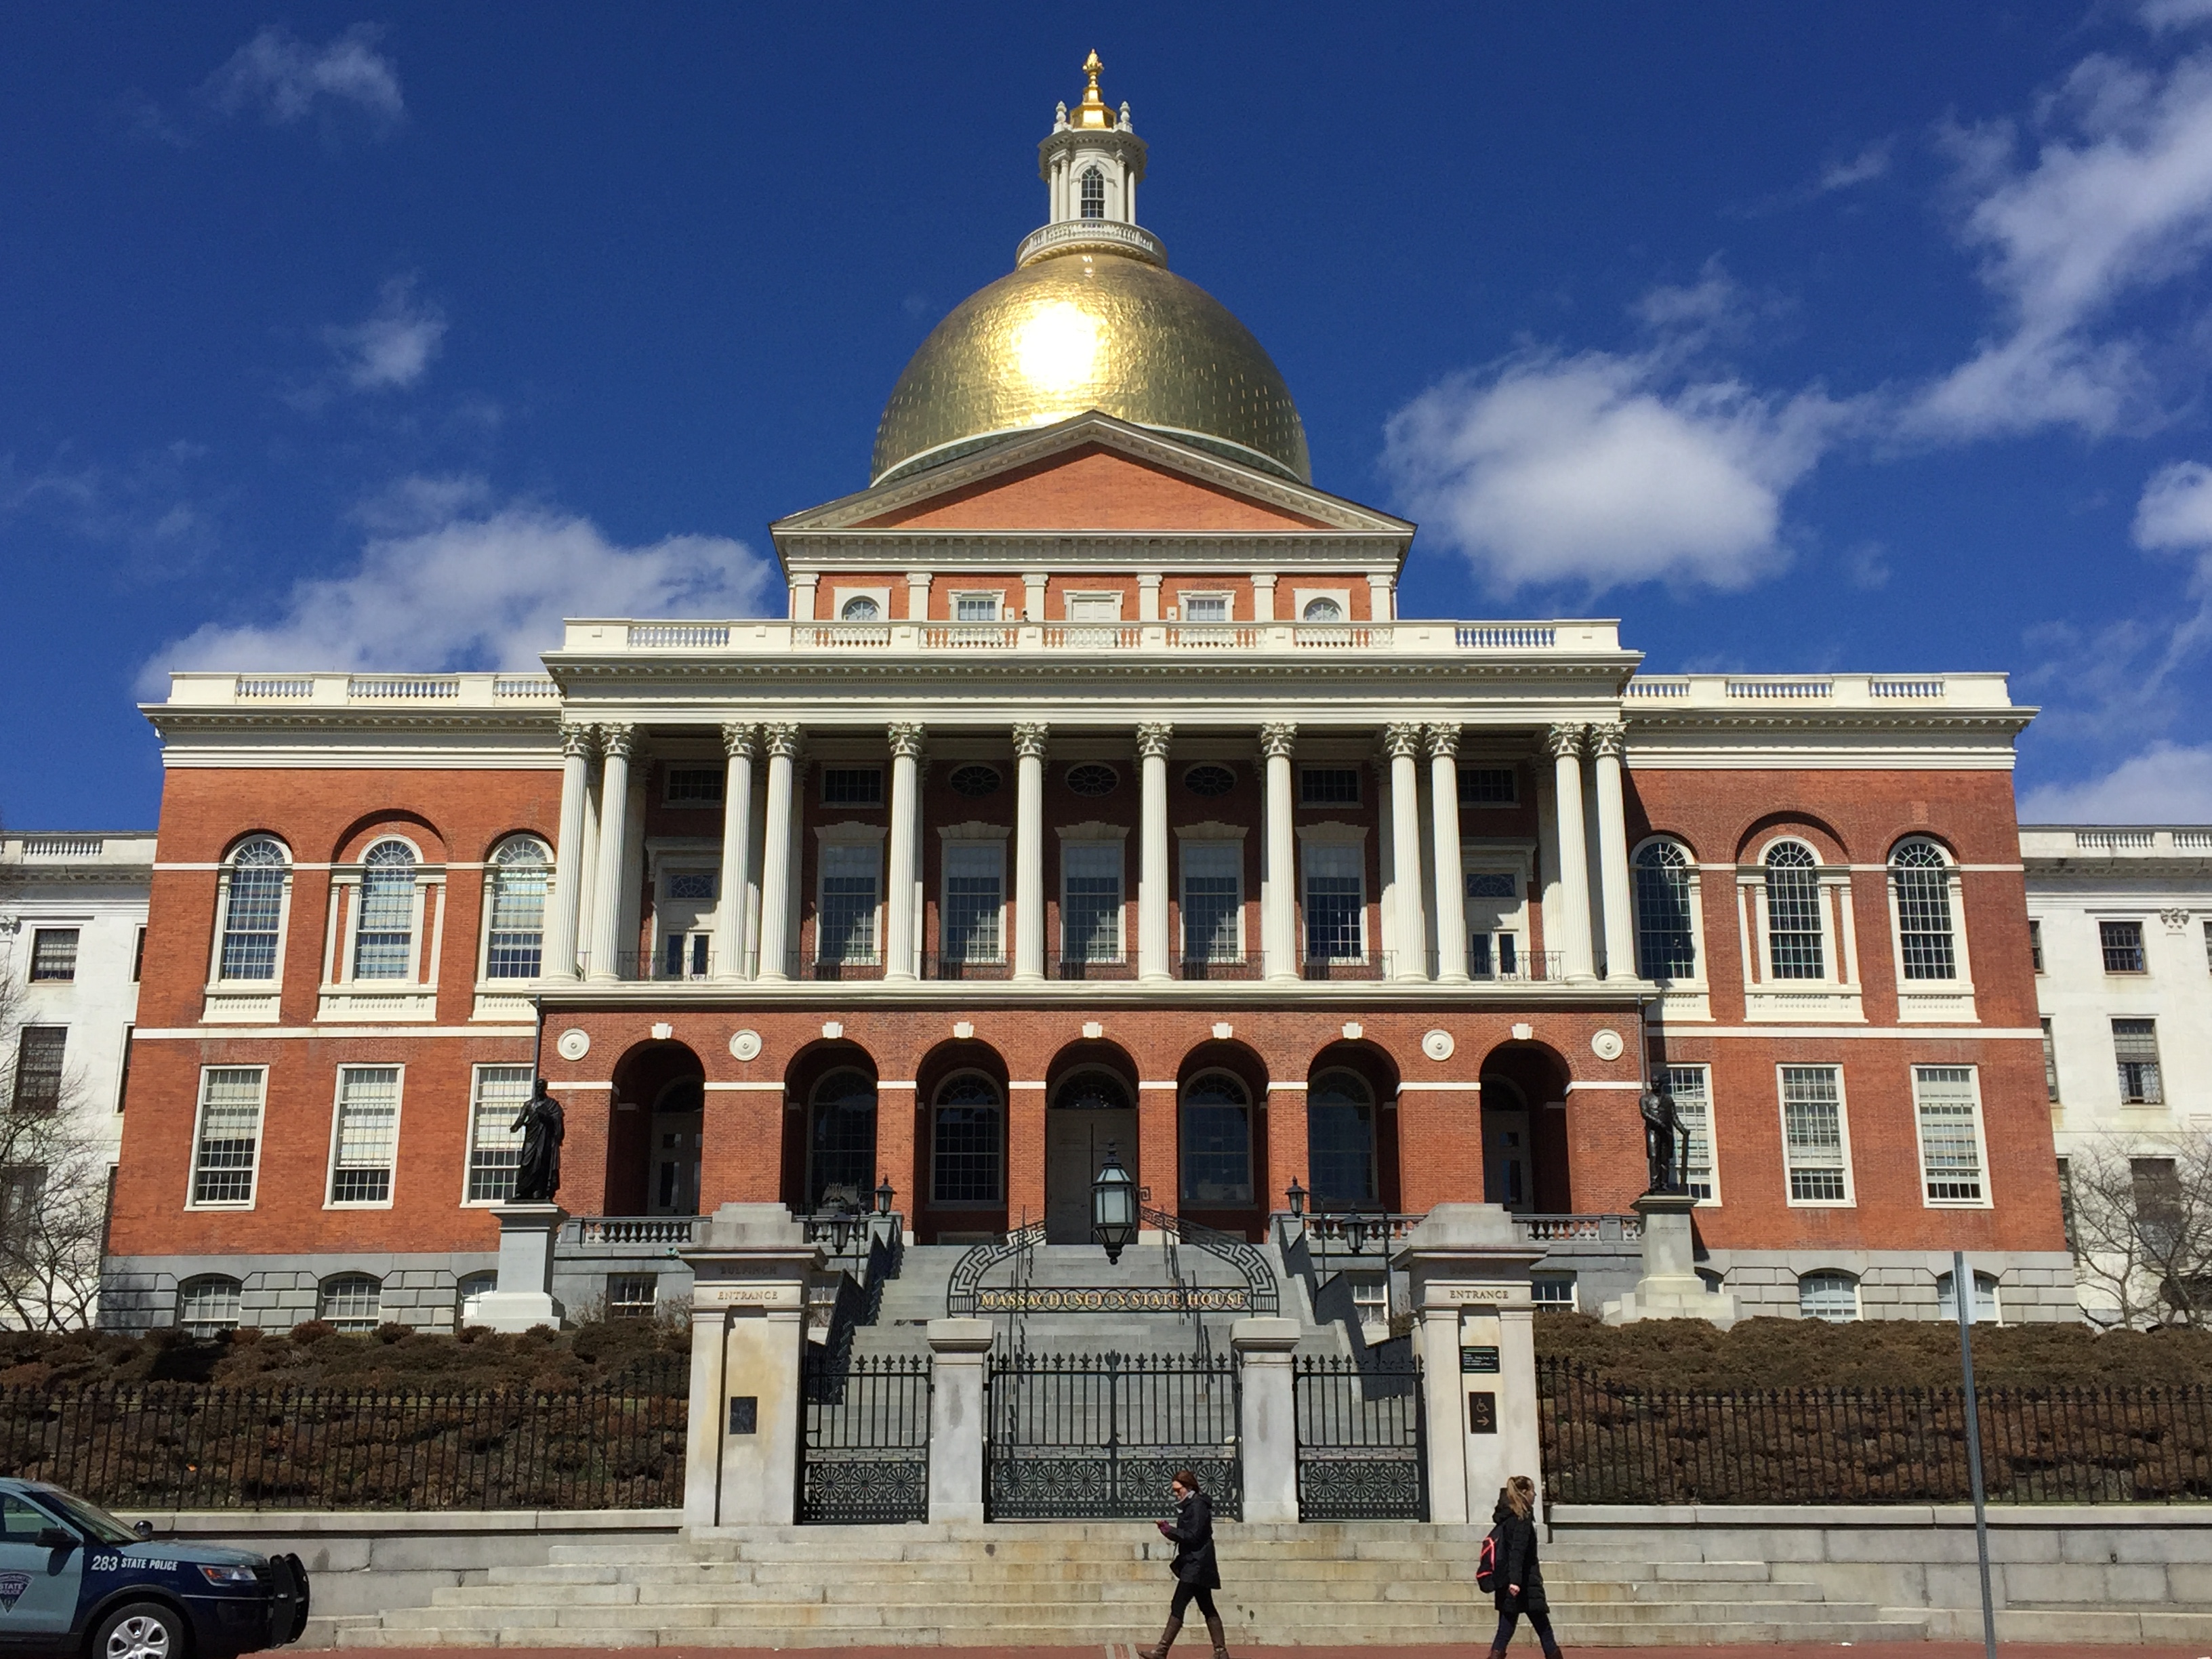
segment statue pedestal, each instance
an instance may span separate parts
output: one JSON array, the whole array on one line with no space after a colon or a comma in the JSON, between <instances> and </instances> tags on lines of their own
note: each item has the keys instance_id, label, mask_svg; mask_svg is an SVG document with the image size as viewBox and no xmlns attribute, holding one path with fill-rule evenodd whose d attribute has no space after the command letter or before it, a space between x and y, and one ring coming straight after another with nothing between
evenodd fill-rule
<instances>
[{"instance_id":1,"label":"statue pedestal","mask_svg":"<svg viewBox=\"0 0 2212 1659\"><path fill-rule=\"evenodd\" d=\"M567 1217L561 1206L547 1201L498 1205L492 1211L501 1227L497 1288L470 1300L462 1312L462 1323L481 1325L500 1332L521 1332L540 1325L560 1326L564 1310L551 1295L554 1237Z\"/></svg>"},{"instance_id":2,"label":"statue pedestal","mask_svg":"<svg viewBox=\"0 0 2212 1659\"><path fill-rule=\"evenodd\" d=\"M1712 1290L1695 1270L1691 1217L1697 1200L1688 1194L1647 1194L1633 1201L1632 1206L1644 1220L1644 1273L1634 1291L1605 1304L1601 1316L1607 1324L1623 1324L1653 1319L1697 1318L1727 1329L1737 1318L1733 1296Z\"/></svg>"}]
</instances>

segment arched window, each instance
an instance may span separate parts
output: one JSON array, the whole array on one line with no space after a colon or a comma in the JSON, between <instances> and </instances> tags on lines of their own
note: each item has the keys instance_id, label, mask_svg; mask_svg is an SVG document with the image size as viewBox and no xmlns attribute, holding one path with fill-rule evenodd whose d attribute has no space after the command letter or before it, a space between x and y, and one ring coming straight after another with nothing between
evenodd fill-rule
<instances>
[{"instance_id":1,"label":"arched window","mask_svg":"<svg viewBox=\"0 0 2212 1659\"><path fill-rule=\"evenodd\" d=\"M1182 1092L1182 1200L1198 1207L1241 1207L1252 1202L1250 1096L1243 1083L1231 1073L1218 1071L1204 1073L1185 1085Z\"/></svg>"},{"instance_id":2,"label":"arched window","mask_svg":"<svg viewBox=\"0 0 2212 1659\"><path fill-rule=\"evenodd\" d=\"M414 854L404 842L387 840L376 843L367 853L359 893L359 907L356 933L354 977L362 980L404 980L409 976L415 914L416 873Z\"/></svg>"},{"instance_id":3,"label":"arched window","mask_svg":"<svg viewBox=\"0 0 2212 1659\"><path fill-rule=\"evenodd\" d=\"M1915 839L1899 845L1891 859L1903 974L1906 980L1952 980L1958 977L1950 890L1950 865L1940 849L1930 842Z\"/></svg>"},{"instance_id":4,"label":"arched window","mask_svg":"<svg viewBox=\"0 0 2212 1659\"><path fill-rule=\"evenodd\" d=\"M1318 1211L1370 1206L1376 1200L1374 1094L1364 1078L1348 1069L1327 1070L1311 1081L1308 1095L1308 1160L1313 1205Z\"/></svg>"},{"instance_id":5,"label":"arched window","mask_svg":"<svg viewBox=\"0 0 2212 1659\"><path fill-rule=\"evenodd\" d=\"M1309 623L1338 623L1343 620L1343 610L1340 604L1334 599L1323 597L1311 599L1304 606L1303 620Z\"/></svg>"},{"instance_id":6,"label":"arched window","mask_svg":"<svg viewBox=\"0 0 2212 1659\"><path fill-rule=\"evenodd\" d=\"M241 1285L239 1279L220 1275L207 1275L186 1280L179 1289L178 1324L188 1335L202 1338L213 1336L236 1328L240 1321Z\"/></svg>"},{"instance_id":7,"label":"arched window","mask_svg":"<svg viewBox=\"0 0 2212 1659\"><path fill-rule=\"evenodd\" d=\"M809 1209L865 1208L874 1187L878 1098L875 1081L862 1071L847 1068L831 1072L816 1085L810 1109L807 1200Z\"/></svg>"},{"instance_id":8,"label":"arched window","mask_svg":"<svg viewBox=\"0 0 2212 1659\"><path fill-rule=\"evenodd\" d=\"M366 1334L374 1331L380 1322L380 1281L371 1275L355 1273L337 1276L324 1282L320 1291L319 1316L339 1333Z\"/></svg>"},{"instance_id":9,"label":"arched window","mask_svg":"<svg viewBox=\"0 0 2212 1659\"><path fill-rule=\"evenodd\" d=\"M1802 1275L1798 1281L1800 1316L1832 1322L1852 1322L1859 1317L1858 1287L1856 1279L1848 1273L1831 1269L1819 1270Z\"/></svg>"},{"instance_id":10,"label":"arched window","mask_svg":"<svg viewBox=\"0 0 2212 1659\"><path fill-rule=\"evenodd\" d=\"M1679 842L1656 840L1638 849L1634 877L1638 971L1643 978L1660 982L1698 978L1690 860Z\"/></svg>"},{"instance_id":11,"label":"arched window","mask_svg":"<svg viewBox=\"0 0 2212 1659\"><path fill-rule=\"evenodd\" d=\"M218 975L223 981L267 981L276 978L289 860L285 848L272 837L257 836L244 842L233 852L226 887Z\"/></svg>"},{"instance_id":12,"label":"arched window","mask_svg":"<svg viewBox=\"0 0 2212 1659\"><path fill-rule=\"evenodd\" d=\"M872 597L863 595L848 599L844 603L840 612L842 620L854 622L873 622L880 617L880 607L878 601Z\"/></svg>"},{"instance_id":13,"label":"arched window","mask_svg":"<svg viewBox=\"0 0 2212 1659\"><path fill-rule=\"evenodd\" d=\"M1776 843L1765 857L1771 972L1775 980L1819 980L1825 977L1825 954L1817 863L1810 849L1801 842L1787 841Z\"/></svg>"},{"instance_id":14,"label":"arched window","mask_svg":"<svg viewBox=\"0 0 2212 1659\"><path fill-rule=\"evenodd\" d=\"M1061 1082L1050 1102L1054 1109L1104 1110L1132 1110L1134 1103L1126 1083L1113 1073L1099 1069L1086 1069L1074 1073Z\"/></svg>"},{"instance_id":15,"label":"arched window","mask_svg":"<svg viewBox=\"0 0 2212 1659\"><path fill-rule=\"evenodd\" d=\"M486 979L532 979L541 972L544 916L551 871L549 852L535 837L520 836L503 843L495 854L490 872L489 933L486 956Z\"/></svg>"},{"instance_id":16,"label":"arched window","mask_svg":"<svg viewBox=\"0 0 2212 1659\"><path fill-rule=\"evenodd\" d=\"M933 1114L932 1152L932 1202L943 1206L982 1206L997 1204L1002 1197L1002 1102L997 1084L980 1073L963 1073L949 1079L939 1090Z\"/></svg>"},{"instance_id":17,"label":"arched window","mask_svg":"<svg viewBox=\"0 0 2212 1659\"><path fill-rule=\"evenodd\" d=\"M1970 1318L1972 1323L2002 1323L1996 1277L1977 1271L1972 1274L1973 1300ZM1955 1323L1957 1317L1954 1274L1946 1271L1936 1280L1938 1310L1940 1318Z\"/></svg>"},{"instance_id":18,"label":"arched window","mask_svg":"<svg viewBox=\"0 0 2212 1659\"><path fill-rule=\"evenodd\" d=\"M1105 213L1105 181L1101 169L1092 165L1080 175L1080 217L1088 220L1103 219Z\"/></svg>"}]
</instances>

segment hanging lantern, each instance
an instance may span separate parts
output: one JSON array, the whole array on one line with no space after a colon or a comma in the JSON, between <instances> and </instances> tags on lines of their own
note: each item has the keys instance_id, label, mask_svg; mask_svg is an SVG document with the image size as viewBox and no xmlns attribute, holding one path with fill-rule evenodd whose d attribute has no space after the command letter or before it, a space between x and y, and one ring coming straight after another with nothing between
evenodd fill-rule
<instances>
[{"instance_id":1,"label":"hanging lantern","mask_svg":"<svg viewBox=\"0 0 2212 1659\"><path fill-rule=\"evenodd\" d=\"M892 1212L892 1207L895 1199L895 1189L886 1172L875 1193L876 1212L878 1217L889 1217Z\"/></svg>"},{"instance_id":2,"label":"hanging lantern","mask_svg":"<svg viewBox=\"0 0 2212 1659\"><path fill-rule=\"evenodd\" d=\"M1303 1218L1307 1194L1293 1176L1286 1193L1291 1217L1294 1219Z\"/></svg>"},{"instance_id":3,"label":"hanging lantern","mask_svg":"<svg viewBox=\"0 0 2212 1659\"><path fill-rule=\"evenodd\" d=\"M1114 1143L1109 1142L1103 1163L1091 1185L1092 1237L1104 1248L1109 1263L1117 1263L1121 1254L1137 1237L1139 1228L1137 1197L1132 1177L1118 1159Z\"/></svg>"}]
</instances>

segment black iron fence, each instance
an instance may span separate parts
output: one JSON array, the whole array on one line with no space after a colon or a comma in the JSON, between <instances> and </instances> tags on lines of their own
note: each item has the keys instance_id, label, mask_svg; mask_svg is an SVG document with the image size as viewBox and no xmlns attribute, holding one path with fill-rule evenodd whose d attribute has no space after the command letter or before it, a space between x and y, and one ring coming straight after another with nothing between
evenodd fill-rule
<instances>
[{"instance_id":1,"label":"black iron fence","mask_svg":"<svg viewBox=\"0 0 2212 1659\"><path fill-rule=\"evenodd\" d=\"M986 1513L994 1519L1163 1518L1172 1513L1169 1486L1175 1473L1187 1468L1197 1476L1221 1519L1242 1516L1238 1370L1229 1356L1133 1355L1042 1355L993 1354L987 1374Z\"/></svg>"},{"instance_id":2,"label":"black iron fence","mask_svg":"<svg viewBox=\"0 0 2212 1659\"><path fill-rule=\"evenodd\" d=\"M797 1517L801 1523L889 1523L927 1520L932 1375L928 1356L845 1357L836 1350L810 1348L801 1364L802 1419Z\"/></svg>"},{"instance_id":3,"label":"black iron fence","mask_svg":"<svg viewBox=\"0 0 2212 1659\"><path fill-rule=\"evenodd\" d=\"M52 1481L109 1507L129 1509L452 1510L655 1508L681 1505L685 1454L687 1369L674 1362L635 1382L562 1393L500 1390L240 1389L159 1384L105 1387L64 1393L27 1388L0 1390L0 1474Z\"/></svg>"},{"instance_id":4,"label":"black iron fence","mask_svg":"<svg viewBox=\"0 0 2212 1659\"><path fill-rule=\"evenodd\" d=\"M1540 1431L1547 1487L1558 1502L1604 1504L1966 1502L1970 1497L1964 1398L1959 1389L1825 1388L1656 1392L1610 1384L1565 1363L1540 1364ZM1991 1501L2024 1503L2153 1503L2212 1500L2212 1389L2187 1388L1980 1389L1977 1401L1987 1492Z\"/></svg>"},{"instance_id":5,"label":"black iron fence","mask_svg":"<svg viewBox=\"0 0 2212 1659\"><path fill-rule=\"evenodd\" d=\"M1297 1359L1293 1374L1297 1489L1302 1520L1393 1519L1427 1520L1425 1426L1420 1365L1413 1358L1361 1360L1326 1355Z\"/></svg>"}]
</instances>

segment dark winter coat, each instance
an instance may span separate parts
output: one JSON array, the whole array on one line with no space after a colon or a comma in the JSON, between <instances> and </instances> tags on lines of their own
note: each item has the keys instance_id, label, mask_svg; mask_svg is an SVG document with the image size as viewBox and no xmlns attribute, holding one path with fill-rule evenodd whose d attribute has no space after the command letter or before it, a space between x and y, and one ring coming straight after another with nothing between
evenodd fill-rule
<instances>
[{"instance_id":1,"label":"dark winter coat","mask_svg":"<svg viewBox=\"0 0 2212 1659\"><path fill-rule=\"evenodd\" d=\"M1194 1492L1181 1503L1176 1521L1164 1529L1164 1535L1177 1544L1177 1552L1171 1565L1171 1571L1178 1581L1194 1589L1214 1589L1222 1587L1212 1537L1210 1499L1204 1492Z\"/></svg>"},{"instance_id":2,"label":"dark winter coat","mask_svg":"<svg viewBox=\"0 0 2212 1659\"><path fill-rule=\"evenodd\" d=\"M1498 1530L1498 1570L1494 1603L1498 1613L1549 1613L1539 1561L1536 1530L1531 1519L1516 1516L1509 1505L1501 1500L1493 1511L1493 1520ZM1520 1594L1515 1596L1510 1586L1519 1585Z\"/></svg>"}]
</instances>

